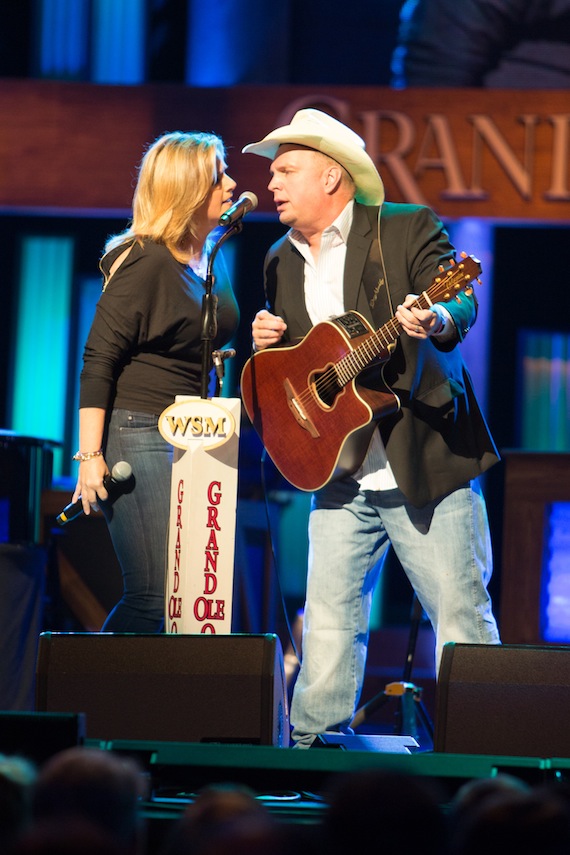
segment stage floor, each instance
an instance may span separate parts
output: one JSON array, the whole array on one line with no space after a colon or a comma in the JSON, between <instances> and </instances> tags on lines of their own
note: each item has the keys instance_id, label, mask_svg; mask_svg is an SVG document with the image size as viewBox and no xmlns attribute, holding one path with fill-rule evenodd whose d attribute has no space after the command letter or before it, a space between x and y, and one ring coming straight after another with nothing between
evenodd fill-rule
<instances>
[{"instance_id":1,"label":"stage floor","mask_svg":"<svg viewBox=\"0 0 570 855\"><path fill-rule=\"evenodd\" d=\"M115 741L107 743L86 743L107 750L134 757L148 774L153 789L149 804L167 813L179 811L192 800L200 789L210 784L233 782L247 785L275 812L295 818L314 811L317 816L326 801L326 793L331 782L338 776L366 770L380 770L420 776L436 783L443 798L451 798L461 785L471 779L495 776L499 773L508 773L533 784L553 778L565 778L570 770L570 759L436 753L431 751L412 753L397 753L381 750L353 750L330 746L306 750L253 745Z\"/></svg>"},{"instance_id":2,"label":"stage floor","mask_svg":"<svg viewBox=\"0 0 570 855\"><path fill-rule=\"evenodd\" d=\"M235 783L247 786L278 821L317 827L323 820L328 804L328 793L339 777L369 770L377 770L422 777L445 810L461 786L471 780L506 774L519 778L532 786L556 779L566 778L570 771L570 759L476 755L440 754L429 751L412 754L354 750L329 747L305 750L249 745L227 745L176 743L141 743L125 741L105 744L102 748L135 757L148 772L152 792L142 808L148 831L149 854L159 850L173 823L195 799L200 790L208 785Z\"/></svg>"}]
</instances>

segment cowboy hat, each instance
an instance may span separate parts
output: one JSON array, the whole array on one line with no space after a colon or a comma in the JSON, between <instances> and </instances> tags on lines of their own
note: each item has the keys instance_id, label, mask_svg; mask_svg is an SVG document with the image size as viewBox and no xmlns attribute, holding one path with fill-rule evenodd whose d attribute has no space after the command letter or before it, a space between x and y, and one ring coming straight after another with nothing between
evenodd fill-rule
<instances>
[{"instance_id":1,"label":"cowboy hat","mask_svg":"<svg viewBox=\"0 0 570 855\"><path fill-rule=\"evenodd\" d=\"M365 150L365 144L361 137L345 125L324 112L314 109L304 109L295 113L289 125L277 128L271 132L260 141L248 144L242 149L242 153L253 153L273 160L281 144L299 144L316 150L332 158L347 170L353 180L356 187L355 197L357 201L369 205L381 205L384 199L384 187L379 174L372 160Z\"/></svg>"}]
</instances>

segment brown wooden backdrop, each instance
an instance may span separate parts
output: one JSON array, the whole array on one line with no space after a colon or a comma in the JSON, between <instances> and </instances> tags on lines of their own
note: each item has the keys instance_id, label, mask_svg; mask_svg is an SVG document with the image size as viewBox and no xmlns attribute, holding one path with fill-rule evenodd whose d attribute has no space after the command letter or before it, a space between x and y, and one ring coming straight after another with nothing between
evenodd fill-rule
<instances>
[{"instance_id":1,"label":"brown wooden backdrop","mask_svg":"<svg viewBox=\"0 0 570 855\"><path fill-rule=\"evenodd\" d=\"M472 216L520 220L567 221L570 198L570 119L568 94L562 91L438 90L396 90L373 87L245 87L198 89L180 85L108 86L72 83L0 80L0 210L79 209L129 210L137 165L147 144L159 135L172 130L215 130L227 143L230 171L240 188L258 193L261 211L274 213L271 196L266 189L269 161L252 155L241 156L241 147L289 120L297 108L315 105L333 113L362 135L383 176L389 200L427 202L445 218Z\"/></svg>"}]
</instances>

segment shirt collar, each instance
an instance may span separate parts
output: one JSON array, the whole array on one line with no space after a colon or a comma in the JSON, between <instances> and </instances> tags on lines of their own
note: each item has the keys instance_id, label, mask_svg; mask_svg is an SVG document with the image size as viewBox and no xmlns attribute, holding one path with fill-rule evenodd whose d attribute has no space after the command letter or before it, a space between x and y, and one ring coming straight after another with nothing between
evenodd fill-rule
<instances>
[{"instance_id":1,"label":"shirt collar","mask_svg":"<svg viewBox=\"0 0 570 855\"><path fill-rule=\"evenodd\" d=\"M323 230L323 234L327 234L331 232L336 232L341 238L346 245L352 224L354 209L354 200L351 199L330 226ZM306 244L307 242L303 235L297 230L292 227L287 234L288 239L294 244Z\"/></svg>"}]
</instances>

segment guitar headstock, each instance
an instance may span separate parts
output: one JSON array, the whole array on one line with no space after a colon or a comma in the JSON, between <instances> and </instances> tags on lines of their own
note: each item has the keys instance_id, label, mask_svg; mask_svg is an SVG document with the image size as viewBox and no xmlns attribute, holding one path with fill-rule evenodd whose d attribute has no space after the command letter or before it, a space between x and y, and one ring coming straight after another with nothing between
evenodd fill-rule
<instances>
[{"instance_id":1,"label":"guitar headstock","mask_svg":"<svg viewBox=\"0 0 570 855\"><path fill-rule=\"evenodd\" d=\"M437 276L428 292L430 299L434 302L447 302L458 297L460 291L470 295L473 291L472 284L475 279L480 284L479 277L482 271L480 261L474 256L461 252L459 262L452 261L450 266L446 271L440 266L441 276Z\"/></svg>"}]
</instances>

